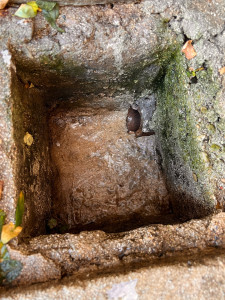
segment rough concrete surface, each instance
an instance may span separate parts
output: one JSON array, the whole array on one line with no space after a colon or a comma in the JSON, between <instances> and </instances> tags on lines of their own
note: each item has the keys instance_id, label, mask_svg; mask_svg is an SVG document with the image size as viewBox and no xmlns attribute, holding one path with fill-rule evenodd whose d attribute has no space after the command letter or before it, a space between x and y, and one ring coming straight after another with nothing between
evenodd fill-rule
<instances>
[{"instance_id":1,"label":"rough concrete surface","mask_svg":"<svg viewBox=\"0 0 225 300\"><path fill-rule=\"evenodd\" d=\"M57 282L51 285L43 284L21 289L18 288L12 291L4 293L3 299L27 300L32 299L58 299L63 300L76 299L80 299L84 300L89 299L127 299L131 300L138 299L142 300L155 299L183 299L199 299L201 300L208 299L212 300L217 299L224 299L225 289L224 279L225 273L225 261L223 253L215 256L188 257L182 261L178 261L173 264L168 262L158 266L147 267L121 274L102 276L95 278L89 278L89 276L82 280L73 279ZM131 284L135 281L136 284Z\"/></svg>"},{"instance_id":2,"label":"rough concrete surface","mask_svg":"<svg viewBox=\"0 0 225 300\"><path fill-rule=\"evenodd\" d=\"M193 220L183 224L167 225L153 225L136 229L132 231L107 235L104 231L82 232L78 235L72 235L72 234L40 236L29 240L26 244L21 244L16 252L13 248L9 248L12 258L19 259L24 265L25 270L30 269L30 272L22 272L21 274L12 285L26 284L27 279L29 283L45 282L66 275L86 276L87 274L119 272L139 267L143 264L151 265L159 263L165 258L170 258L172 262L190 255L204 253L211 250L211 252L216 254L216 249L225 247L225 222L224 212L201 220ZM43 270L47 270L50 268L51 272L46 271L43 276ZM32 266L29 262L33 259Z\"/></svg>"}]
</instances>

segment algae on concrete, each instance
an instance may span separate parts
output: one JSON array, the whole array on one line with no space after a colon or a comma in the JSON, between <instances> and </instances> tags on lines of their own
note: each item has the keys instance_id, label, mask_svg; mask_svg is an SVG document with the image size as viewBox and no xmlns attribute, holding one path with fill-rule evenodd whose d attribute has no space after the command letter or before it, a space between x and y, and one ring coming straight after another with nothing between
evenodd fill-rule
<instances>
[{"instance_id":1,"label":"algae on concrete","mask_svg":"<svg viewBox=\"0 0 225 300\"><path fill-rule=\"evenodd\" d=\"M164 55L164 61L160 75L155 82L155 88L157 96L157 120L158 130L157 128L159 146L163 160L163 167L165 171L167 179L168 187L173 196L172 201L173 211L182 218L190 218L203 216L213 210L214 204L207 171L207 166L201 155L201 150L197 139L196 122L194 115L194 108L193 99L188 95L189 85L189 79L186 72L187 66L184 58L180 50L182 45L178 45L169 49Z\"/></svg>"}]
</instances>

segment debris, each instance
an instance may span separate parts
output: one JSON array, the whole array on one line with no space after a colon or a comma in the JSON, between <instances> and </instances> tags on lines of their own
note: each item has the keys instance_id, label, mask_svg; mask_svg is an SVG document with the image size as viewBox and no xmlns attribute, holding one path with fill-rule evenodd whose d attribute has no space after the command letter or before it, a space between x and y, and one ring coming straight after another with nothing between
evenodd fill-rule
<instances>
[{"instance_id":1,"label":"debris","mask_svg":"<svg viewBox=\"0 0 225 300\"><path fill-rule=\"evenodd\" d=\"M24 137L24 143L29 146L31 146L33 142L33 136L29 133L27 131Z\"/></svg>"},{"instance_id":2,"label":"debris","mask_svg":"<svg viewBox=\"0 0 225 300\"><path fill-rule=\"evenodd\" d=\"M192 44L192 40L188 40L184 45L182 49L182 51L185 55L185 57L189 60L193 58L197 55L196 51L195 51L193 46Z\"/></svg>"},{"instance_id":3,"label":"debris","mask_svg":"<svg viewBox=\"0 0 225 300\"><path fill-rule=\"evenodd\" d=\"M191 174L193 175L193 178L195 182L198 182L198 178L196 174L195 173Z\"/></svg>"},{"instance_id":4,"label":"debris","mask_svg":"<svg viewBox=\"0 0 225 300\"><path fill-rule=\"evenodd\" d=\"M15 16L23 18L32 18L36 16L38 11L41 11L47 22L55 29L59 32L62 33L65 31L57 25L56 21L59 15L59 4L55 2L54 2L38 0L36 1L32 1L25 4L21 4L21 5L17 11L16 10Z\"/></svg>"},{"instance_id":5,"label":"debris","mask_svg":"<svg viewBox=\"0 0 225 300\"><path fill-rule=\"evenodd\" d=\"M27 4L21 4L21 5L17 11L15 12L15 16L22 18L32 18L36 16L37 14L37 10L34 10L34 9L31 5Z\"/></svg>"},{"instance_id":6,"label":"debris","mask_svg":"<svg viewBox=\"0 0 225 300\"><path fill-rule=\"evenodd\" d=\"M220 69L219 70L220 75L221 75L225 74L225 66Z\"/></svg>"},{"instance_id":7,"label":"debris","mask_svg":"<svg viewBox=\"0 0 225 300\"><path fill-rule=\"evenodd\" d=\"M17 226L17 227L11 222L7 223L9 224L3 225L1 235L1 242L4 244L8 243L11 239L18 236L22 230L22 228L21 226Z\"/></svg>"}]
</instances>

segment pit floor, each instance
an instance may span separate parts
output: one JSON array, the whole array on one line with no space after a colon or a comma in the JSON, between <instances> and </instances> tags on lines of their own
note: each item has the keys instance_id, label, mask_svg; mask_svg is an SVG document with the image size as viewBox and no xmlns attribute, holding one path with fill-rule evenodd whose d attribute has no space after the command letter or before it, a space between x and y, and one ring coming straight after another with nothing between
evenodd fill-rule
<instances>
[{"instance_id":1,"label":"pit floor","mask_svg":"<svg viewBox=\"0 0 225 300\"><path fill-rule=\"evenodd\" d=\"M126 119L128 104L121 108L101 107L92 105L88 106L77 106L76 101L70 100L70 103L61 104L51 111L49 117L49 128L51 144L50 150L53 169L53 192L52 217L57 220L58 228L63 227L66 231L75 232L86 230L100 229L110 232L122 231L152 223L171 223L171 215L168 192L165 185L163 175L157 162L155 136L145 136L137 138L132 134L127 134Z\"/></svg>"}]
</instances>

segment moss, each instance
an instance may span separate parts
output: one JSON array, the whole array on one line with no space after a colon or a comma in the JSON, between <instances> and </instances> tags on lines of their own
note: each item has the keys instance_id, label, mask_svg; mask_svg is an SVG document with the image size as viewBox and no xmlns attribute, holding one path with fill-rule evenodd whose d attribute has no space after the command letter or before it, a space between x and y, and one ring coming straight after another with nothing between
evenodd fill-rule
<instances>
[{"instance_id":1,"label":"moss","mask_svg":"<svg viewBox=\"0 0 225 300\"><path fill-rule=\"evenodd\" d=\"M55 71L60 74L66 75L70 77L85 77L86 71L85 67L76 63L77 62L65 60L64 58L59 56L60 55L42 55L40 58L40 62L42 66L46 67L48 69Z\"/></svg>"},{"instance_id":2,"label":"moss","mask_svg":"<svg viewBox=\"0 0 225 300\"><path fill-rule=\"evenodd\" d=\"M136 98L140 95L143 90L149 90L157 95L157 115L158 135L164 162L164 166L167 173L167 177L172 177L173 184L180 183L185 191L186 185L194 185L198 194L205 197L207 201L211 201L211 193L208 182L208 169L210 165L209 155L200 149L197 137L198 135L195 119L193 112L193 101L188 97L189 79L187 72L187 66L184 57L181 53L181 45L177 43L173 42L166 47L158 49L143 62L139 63L126 71L123 80L123 84L125 88L136 92ZM206 71L201 72L200 78L205 80L210 76ZM198 110L202 111L202 107L206 109L202 113L208 112L207 108L201 105ZM199 100L203 96L199 93ZM182 178L183 182L179 179Z\"/></svg>"},{"instance_id":3,"label":"moss","mask_svg":"<svg viewBox=\"0 0 225 300\"><path fill-rule=\"evenodd\" d=\"M213 134L216 130L216 129L214 125L212 124L208 124L207 126L208 130L212 132Z\"/></svg>"},{"instance_id":4,"label":"moss","mask_svg":"<svg viewBox=\"0 0 225 300\"><path fill-rule=\"evenodd\" d=\"M204 197L207 203L211 203L211 190L210 192L207 170L209 163L209 156L207 155L207 161L203 158L197 137L198 135L193 109L193 100L188 96L189 83L189 79L186 71L187 67L184 58L180 52L180 46L174 47L174 44L166 53L162 53L161 58L162 65L159 76L154 81L153 86L158 98L158 133L164 160L164 166L168 176L173 178L173 184L176 185L176 180L181 189L186 193L192 194L195 198L199 197L195 193ZM190 191L184 190L189 186ZM193 179L193 172L195 175Z\"/></svg>"},{"instance_id":5,"label":"moss","mask_svg":"<svg viewBox=\"0 0 225 300\"><path fill-rule=\"evenodd\" d=\"M201 111L203 114L207 113L208 109L207 108L203 106L202 108L201 106Z\"/></svg>"},{"instance_id":6,"label":"moss","mask_svg":"<svg viewBox=\"0 0 225 300\"><path fill-rule=\"evenodd\" d=\"M128 66L124 68L124 72L120 79L119 78L119 83L117 82L114 84L118 84L123 88L133 93L134 92L138 95L142 93L143 90L151 88L153 80L158 74L159 68L157 63L155 63L155 58L157 54L154 53L154 55L150 54L144 61L137 62L137 63L131 66Z\"/></svg>"},{"instance_id":7,"label":"moss","mask_svg":"<svg viewBox=\"0 0 225 300\"><path fill-rule=\"evenodd\" d=\"M212 144L211 147L212 151L220 151L222 149L219 145L215 144Z\"/></svg>"}]
</instances>

